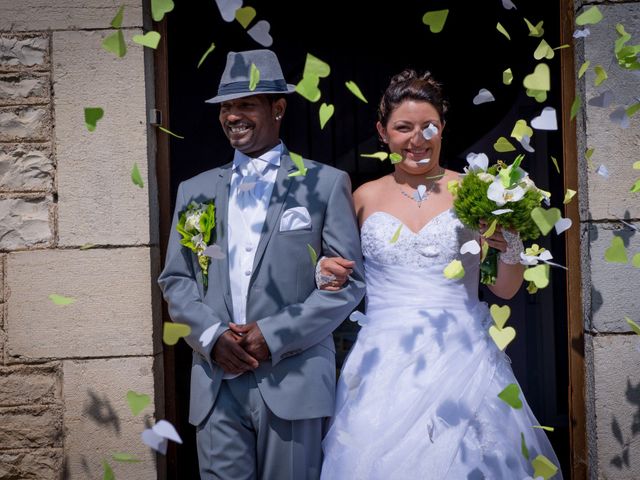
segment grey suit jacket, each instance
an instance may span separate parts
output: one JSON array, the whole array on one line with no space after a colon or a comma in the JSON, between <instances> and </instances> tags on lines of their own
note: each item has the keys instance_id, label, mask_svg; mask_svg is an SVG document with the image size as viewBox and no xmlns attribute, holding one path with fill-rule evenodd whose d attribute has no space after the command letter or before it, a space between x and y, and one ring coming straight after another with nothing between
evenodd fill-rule
<instances>
[{"instance_id":1,"label":"grey suit jacket","mask_svg":"<svg viewBox=\"0 0 640 480\"><path fill-rule=\"evenodd\" d=\"M296 169L285 147L255 257L247 302L247 323L257 322L271 352L271 359L262 363L253 373L264 401L278 417L290 420L324 417L333 415L335 388L335 350L331 333L359 303L365 292L359 232L353 206L349 177L345 172L306 159L307 176L288 177ZM164 269L158 280L173 321L191 325L191 334L185 339L193 350L189 422L197 426L205 419L213 406L222 380L223 371L211 358L212 348L231 320L233 311L230 291L228 259L211 259L207 290L203 288L201 272L195 254L179 244L180 236L176 229L179 215L191 201L202 202L214 200L216 208L215 242L226 252L235 247L228 245L226 232L229 189L232 168L230 164L208 171L179 184L174 216ZM318 254L353 259L356 263L349 281L341 291L329 292L316 289L312 262L307 245L311 245ZM298 206L306 206L312 220L311 229L279 232L280 218L284 210ZM214 324L218 324L213 340L204 348L198 340L202 332Z\"/></svg>"}]
</instances>

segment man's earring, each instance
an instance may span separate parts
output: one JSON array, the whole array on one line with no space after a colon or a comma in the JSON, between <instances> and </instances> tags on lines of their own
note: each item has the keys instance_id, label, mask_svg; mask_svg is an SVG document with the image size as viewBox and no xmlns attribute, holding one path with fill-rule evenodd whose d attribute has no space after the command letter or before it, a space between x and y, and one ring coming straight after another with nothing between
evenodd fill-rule
<instances>
[{"instance_id":1,"label":"man's earring","mask_svg":"<svg viewBox=\"0 0 640 480\"><path fill-rule=\"evenodd\" d=\"M282 117L282 115L281 114L277 114L275 117L276 120L280 120Z\"/></svg>"}]
</instances>

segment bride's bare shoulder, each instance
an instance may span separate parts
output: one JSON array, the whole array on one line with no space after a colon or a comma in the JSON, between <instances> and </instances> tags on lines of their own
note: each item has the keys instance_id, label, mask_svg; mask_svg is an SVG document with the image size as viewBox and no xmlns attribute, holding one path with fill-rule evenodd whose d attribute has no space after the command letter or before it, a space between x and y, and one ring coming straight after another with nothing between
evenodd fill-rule
<instances>
[{"instance_id":1,"label":"bride's bare shoulder","mask_svg":"<svg viewBox=\"0 0 640 480\"><path fill-rule=\"evenodd\" d=\"M363 184L354 191L353 195L354 201L359 202L366 201L367 199L371 199L376 198L380 191L384 190L388 180L387 176L383 176L383 177L367 182Z\"/></svg>"}]
</instances>

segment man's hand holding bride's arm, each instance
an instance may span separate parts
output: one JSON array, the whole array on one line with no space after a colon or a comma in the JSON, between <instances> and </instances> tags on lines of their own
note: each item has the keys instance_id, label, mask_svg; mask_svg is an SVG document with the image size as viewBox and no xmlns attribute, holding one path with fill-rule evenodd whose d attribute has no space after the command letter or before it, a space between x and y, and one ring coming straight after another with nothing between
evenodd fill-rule
<instances>
[{"instance_id":1,"label":"man's hand holding bride's arm","mask_svg":"<svg viewBox=\"0 0 640 480\"><path fill-rule=\"evenodd\" d=\"M519 254L523 250L522 243L517 232L505 231L498 227L493 235L487 238L481 236L481 241L486 241L492 247L500 251L500 260L498 263L498 270L495 284L488 286L492 293L504 299L510 299L518 292L523 281L524 266L519 261L520 259ZM487 230L488 226L487 222L481 220L480 227L480 232L483 233Z\"/></svg>"}]
</instances>

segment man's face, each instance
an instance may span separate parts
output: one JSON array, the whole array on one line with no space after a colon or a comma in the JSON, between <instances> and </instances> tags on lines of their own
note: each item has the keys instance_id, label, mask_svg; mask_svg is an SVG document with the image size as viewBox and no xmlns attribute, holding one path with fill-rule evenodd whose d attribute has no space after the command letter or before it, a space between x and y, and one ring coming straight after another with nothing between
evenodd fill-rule
<instances>
[{"instance_id":1,"label":"man's face","mask_svg":"<svg viewBox=\"0 0 640 480\"><path fill-rule=\"evenodd\" d=\"M255 95L221 102L219 118L222 128L232 147L251 157L255 158L274 147L279 141L279 134L280 122L286 106L285 100L281 98L271 103L265 95Z\"/></svg>"}]
</instances>

